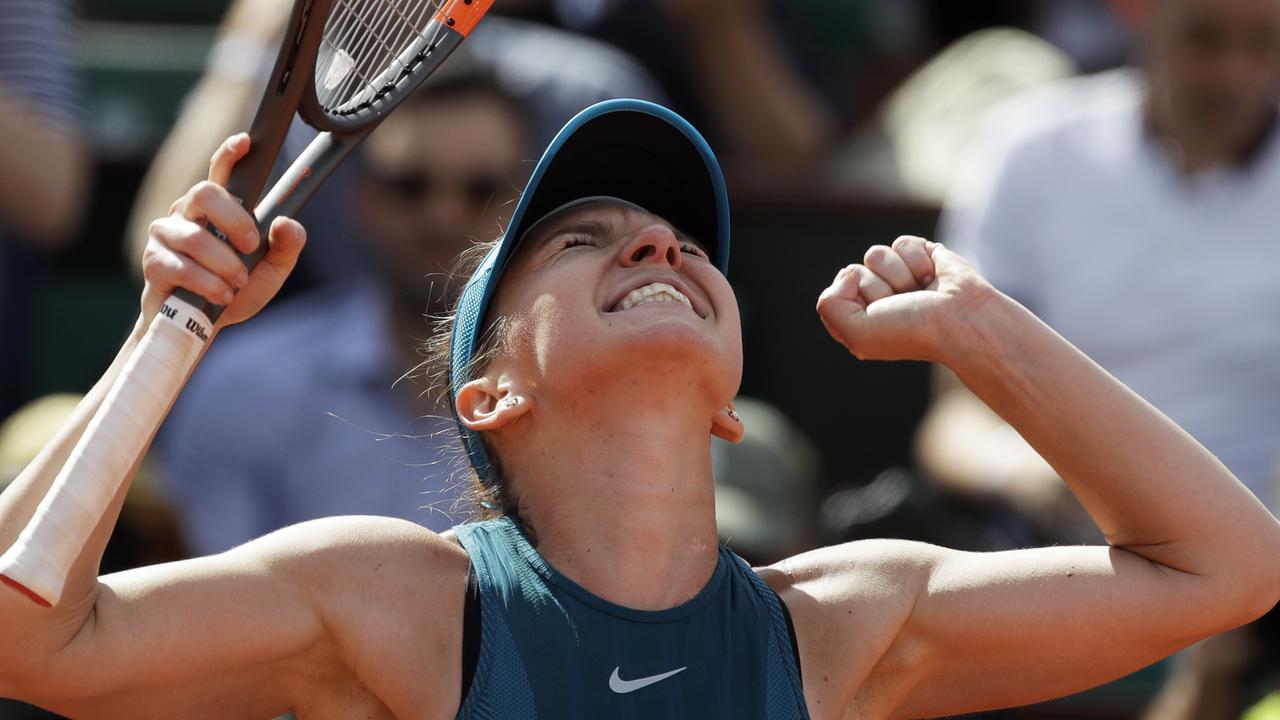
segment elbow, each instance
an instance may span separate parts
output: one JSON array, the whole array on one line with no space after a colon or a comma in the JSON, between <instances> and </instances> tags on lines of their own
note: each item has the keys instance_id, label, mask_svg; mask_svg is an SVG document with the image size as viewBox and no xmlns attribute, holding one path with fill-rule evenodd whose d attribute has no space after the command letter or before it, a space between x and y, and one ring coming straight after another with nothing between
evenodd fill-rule
<instances>
[{"instance_id":1,"label":"elbow","mask_svg":"<svg viewBox=\"0 0 1280 720\"><path fill-rule=\"evenodd\" d=\"M1236 611L1232 618L1232 627L1248 624L1268 613L1280 603L1280 523L1273 521L1269 532L1261 533L1256 544L1238 555L1239 562L1224 576L1225 597L1233 600L1231 607Z\"/></svg>"},{"instance_id":2,"label":"elbow","mask_svg":"<svg viewBox=\"0 0 1280 720\"><path fill-rule=\"evenodd\" d=\"M1261 618L1276 607L1280 599L1280 585L1274 583L1247 594L1234 605L1235 612L1226 624L1224 630L1237 628L1251 623Z\"/></svg>"},{"instance_id":3,"label":"elbow","mask_svg":"<svg viewBox=\"0 0 1280 720\"><path fill-rule=\"evenodd\" d=\"M1280 520L1272 523L1271 532L1267 534L1270 542L1264 544L1266 549L1260 553L1258 575L1261 580L1251 610L1250 623L1269 612L1280 604Z\"/></svg>"},{"instance_id":4,"label":"elbow","mask_svg":"<svg viewBox=\"0 0 1280 720\"><path fill-rule=\"evenodd\" d=\"M77 600L63 602L51 608L38 607L27 598L15 592L0 594L0 696L38 704L39 699L60 696L78 680L66 672L67 651L75 640L92 627L91 623L96 617L96 584L94 591Z\"/></svg>"},{"instance_id":5,"label":"elbow","mask_svg":"<svg viewBox=\"0 0 1280 720\"><path fill-rule=\"evenodd\" d=\"M1261 534L1264 540L1257 553L1257 574L1260 579L1258 594L1254 608L1256 614L1251 621L1275 608L1280 601L1280 520L1271 517L1265 531Z\"/></svg>"}]
</instances>

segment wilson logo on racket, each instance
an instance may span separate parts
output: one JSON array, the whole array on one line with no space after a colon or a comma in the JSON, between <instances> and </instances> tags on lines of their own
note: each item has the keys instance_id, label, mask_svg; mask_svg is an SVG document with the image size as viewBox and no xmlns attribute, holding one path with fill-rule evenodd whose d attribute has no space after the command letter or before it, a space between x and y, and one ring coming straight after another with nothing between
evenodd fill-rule
<instances>
[{"instance_id":1,"label":"wilson logo on racket","mask_svg":"<svg viewBox=\"0 0 1280 720\"><path fill-rule=\"evenodd\" d=\"M193 318L187 318L185 325L186 329L203 341L208 341L208 336L205 327L198 322Z\"/></svg>"}]
</instances>

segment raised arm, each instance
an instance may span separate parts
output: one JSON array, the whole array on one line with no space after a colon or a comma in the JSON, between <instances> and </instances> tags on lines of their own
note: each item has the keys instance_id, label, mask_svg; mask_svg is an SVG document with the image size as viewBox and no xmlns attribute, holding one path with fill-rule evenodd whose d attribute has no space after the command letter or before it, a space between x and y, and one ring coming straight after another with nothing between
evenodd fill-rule
<instances>
[{"instance_id":1,"label":"raised arm","mask_svg":"<svg viewBox=\"0 0 1280 720\"><path fill-rule=\"evenodd\" d=\"M281 551L269 542L234 555L140 571L102 580L97 577L99 562L129 485L125 482L75 562L60 603L44 608L16 589L0 587L0 695L28 699L55 707L85 709L74 702L119 694L175 672L201 673L252 662L266 664L268 652L282 659L313 642L321 627L315 612L298 591ZM153 224L145 262L147 283L142 300L142 317L114 363L53 440L0 496L0 548L9 548L29 521L140 337L142 327L158 310L161 300L180 285L230 305L219 327L251 316L274 294L293 265L304 239L301 227L291 221L280 221L272 228L270 252L250 277L229 249L202 228L207 220L224 229L242 251L252 249L258 242L251 218L221 187L236 160L247 151L248 137L238 136L227 141L213 158L209 182L200 184L176 203L172 216ZM247 633L248 646L239 657L231 652L230 644ZM165 642L179 648L176 654L153 651ZM255 598L255 602L229 604L235 596ZM243 288L231 302L230 288ZM197 621L181 620L194 610ZM130 477L141 458L135 457ZM289 621L276 616L288 611Z\"/></svg>"},{"instance_id":2,"label":"raised arm","mask_svg":"<svg viewBox=\"0 0 1280 720\"><path fill-rule=\"evenodd\" d=\"M981 399L1014 427L1059 473L1102 530L1110 547L1067 547L974 555L902 542L859 543L808 554L773 568L769 579L800 612L797 627L817 663L854 668L855 677L827 689L830 703L853 704L878 716L924 717L1029 703L1074 692L1126 674L1198 640L1255 619L1280 599L1280 523L1201 445L1012 300L991 288L958 254L918 238L901 238L891 248L873 248L862 265L846 267L819 300L819 311L831 334L862 359L923 359L946 364ZM819 619L849 633L821 632ZM876 629L851 624L870 617L880 624Z\"/></svg>"}]
</instances>

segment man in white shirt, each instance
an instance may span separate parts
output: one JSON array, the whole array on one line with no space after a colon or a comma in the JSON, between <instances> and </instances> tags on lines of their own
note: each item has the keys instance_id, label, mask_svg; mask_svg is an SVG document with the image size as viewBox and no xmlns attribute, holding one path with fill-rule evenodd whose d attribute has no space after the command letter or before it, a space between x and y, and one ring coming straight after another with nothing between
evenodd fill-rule
<instances>
[{"instance_id":1,"label":"man in white shirt","mask_svg":"<svg viewBox=\"0 0 1280 720\"><path fill-rule=\"evenodd\" d=\"M1141 71L1121 71L1077 80L1018 100L994 114L974 159L952 196L943 220L942 239L975 260L992 283L1021 302L1205 444L1274 511L1280 499L1280 297L1280 135L1276 124L1280 79L1280 0L1150 0L1144 24L1145 62ZM940 377L935 400L917 438L921 465L940 482L963 491L1002 497L1031 517L1049 538L1068 543L1093 532L1054 473L1019 437L952 378ZM1211 718L1232 713L1231 683L1222 683L1222 694L1166 693L1160 717ZM1183 688L1209 688L1204 652L1184 665L1182 672L1200 671L1200 683L1177 683Z\"/></svg>"}]
</instances>

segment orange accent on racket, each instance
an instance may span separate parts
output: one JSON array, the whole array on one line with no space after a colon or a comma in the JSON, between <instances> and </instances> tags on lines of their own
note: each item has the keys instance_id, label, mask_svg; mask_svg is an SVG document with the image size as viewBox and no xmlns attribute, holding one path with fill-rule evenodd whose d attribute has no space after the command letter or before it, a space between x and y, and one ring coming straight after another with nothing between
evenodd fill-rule
<instances>
[{"instance_id":1,"label":"orange accent on racket","mask_svg":"<svg viewBox=\"0 0 1280 720\"><path fill-rule=\"evenodd\" d=\"M465 37L472 31L492 5L494 0L452 0L437 13L436 20Z\"/></svg>"}]
</instances>

